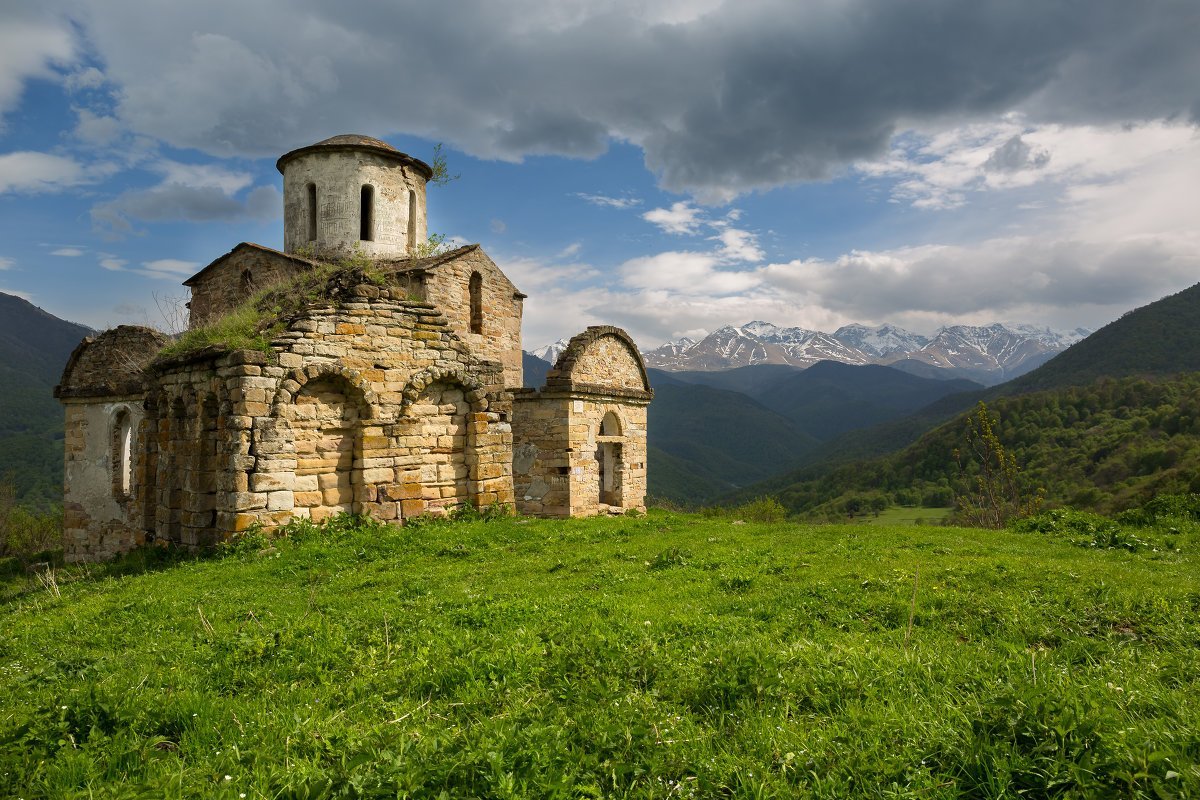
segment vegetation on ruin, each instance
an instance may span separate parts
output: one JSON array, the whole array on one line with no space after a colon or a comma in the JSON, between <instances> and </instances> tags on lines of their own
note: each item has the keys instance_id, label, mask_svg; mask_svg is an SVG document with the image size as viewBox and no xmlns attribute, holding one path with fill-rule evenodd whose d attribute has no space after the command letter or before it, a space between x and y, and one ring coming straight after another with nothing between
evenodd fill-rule
<instances>
[{"instance_id":1,"label":"vegetation on ruin","mask_svg":"<svg viewBox=\"0 0 1200 800\"><path fill-rule=\"evenodd\" d=\"M159 550L141 551L113 564L16 577L0 584L0 795L25 798L568 797L795 797L1200 796L1200 576L1200 530L1178 497L1139 510L1149 527L1103 521L1147 546L1078 546L1097 520L1061 516L1024 531L934 527L816 526L652 511L649 516L560 521L511 518L390 528L343 519L272 542L250 535L217 558L194 560Z\"/></svg>"},{"instance_id":2,"label":"vegetation on ruin","mask_svg":"<svg viewBox=\"0 0 1200 800\"><path fill-rule=\"evenodd\" d=\"M161 351L159 359L182 357L213 347L225 350L254 350L272 354L271 341L286 328L287 323L313 304L323 301L339 302L344 289L366 282L381 286L386 284L388 278L367 256L357 253L353 256L333 262L314 261L310 268L298 273L289 280L256 292L236 307L205 325L184 331Z\"/></svg>"},{"instance_id":3,"label":"vegetation on ruin","mask_svg":"<svg viewBox=\"0 0 1200 800\"><path fill-rule=\"evenodd\" d=\"M447 241L447 235L439 233L430 233L425 241L416 243L412 251L412 258L426 258L440 255L449 251L450 247Z\"/></svg>"},{"instance_id":4,"label":"vegetation on ruin","mask_svg":"<svg viewBox=\"0 0 1200 800\"><path fill-rule=\"evenodd\" d=\"M438 186L444 186L460 178L461 174L451 174L448 165L448 160L443 149L443 143L439 142L434 147L430 166L432 174L429 182Z\"/></svg>"}]
</instances>

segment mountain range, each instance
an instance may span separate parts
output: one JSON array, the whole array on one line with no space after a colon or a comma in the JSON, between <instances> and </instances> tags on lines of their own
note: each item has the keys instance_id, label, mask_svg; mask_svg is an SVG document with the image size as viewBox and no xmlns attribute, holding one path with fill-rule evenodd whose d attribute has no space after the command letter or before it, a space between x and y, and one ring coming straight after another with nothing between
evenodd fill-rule
<instances>
[{"instance_id":1,"label":"mountain range","mask_svg":"<svg viewBox=\"0 0 1200 800\"><path fill-rule=\"evenodd\" d=\"M669 371L722 371L740 367L769 364L806 368L824 360L854 365L887 365L919 376L933 378L964 378L989 386L1028 373L1091 332L1084 329L1061 331L1024 324L1000 323L984 326L959 325L940 328L932 339L892 325L870 327L859 324L845 325L831 333L796 327L780 327L764 321L753 321L740 326L726 325L698 341L688 338L671 341L643 354L648 367ZM568 341L562 340L529 352L552 364Z\"/></svg>"},{"instance_id":2,"label":"mountain range","mask_svg":"<svg viewBox=\"0 0 1200 800\"><path fill-rule=\"evenodd\" d=\"M952 451L963 444L964 412L984 400L1001 421L996 434L1027 473L1030 484L1045 489L1047 502L1110 511L1135 505L1160 492L1200 492L1200 283L1196 286L1131 311L1027 374L989 389L949 394L906 416L836 436L798 456L798 469L745 488L725 500L733 503L760 495L774 495L795 511L841 514L860 496L882 493L896 502L909 502L929 492L942 495L959 478Z\"/></svg>"},{"instance_id":3,"label":"mountain range","mask_svg":"<svg viewBox=\"0 0 1200 800\"><path fill-rule=\"evenodd\" d=\"M822 361L805 370L790 365L760 364L721 371L669 371L647 368L656 395L648 410L649 459L653 466L648 475L651 497L688 504L702 502L799 466L812 452L840 434L901 417L948 395L982 389L980 384L960 379L935 379L916 376L890 367ZM551 364L527 352L524 357L525 386L540 387Z\"/></svg>"}]
</instances>

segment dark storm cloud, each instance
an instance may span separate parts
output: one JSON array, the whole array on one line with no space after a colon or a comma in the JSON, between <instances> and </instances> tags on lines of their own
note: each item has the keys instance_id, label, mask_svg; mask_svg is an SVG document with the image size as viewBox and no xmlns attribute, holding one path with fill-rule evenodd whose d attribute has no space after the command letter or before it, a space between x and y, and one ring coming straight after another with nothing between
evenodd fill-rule
<instances>
[{"instance_id":1,"label":"dark storm cloud","mask_svg":"<svg viewBox=\"0 0 1200 800\"><path fill-rule=\"evenodd\" d=\"M82 26L118 87L119 118L136 131L217 154L269 155L349 129L377 135L414 134L449 142L477 156L513 159L536 153L594 157L613 139L637 143L664 186L716 199L751 189L827 177L849 162L882 154L895 130L916 124L954 123L1021 109L1035 121L1108 122L1170 117L1200 121L1200 5L1193 0L952 0L711 3L690 17L680 2L671 21L644 19L644 4L579 0L558 3L473 1L385 3L352 0L333 6L263 0L248 14L244 3L220 0L146 12L141 2L109 0L81 16Z\"/></svg>"}]
</instances>

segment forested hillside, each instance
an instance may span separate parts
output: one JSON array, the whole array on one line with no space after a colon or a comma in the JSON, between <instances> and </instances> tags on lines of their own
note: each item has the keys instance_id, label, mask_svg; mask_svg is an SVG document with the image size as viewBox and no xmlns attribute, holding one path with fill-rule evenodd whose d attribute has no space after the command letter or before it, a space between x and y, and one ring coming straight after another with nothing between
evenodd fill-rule
<instances>
[{"instance_id":1,"label":"forested hillside","mask_svg":"<svg viewBox=\"0 0 1200 800\"><path fill-rule=\"evenodd\" d=\"M1071 387L997 399L989 407L999 420L996 433L1022 470L1027 489L1044 488L1047 503L1106 511L1120 510L1163 492L1200 492L1200 372L1173 379L1150 380L1142 378L1104 379L1085 387ZM759 484L730 499L739 500L758 494L773 494L793 511L834 517L879 504L945 505L951 502L959 476L953 451L964 446L964 418L959 418L934 430L893 456L844 465L818 476L800 471Z\"/></svg>"},{"instance_id":2,"label":"forested hillside","mask_svg":"<svg viewBox=\"0 0 1200 800\"><path fill-rule=\"evenodd\" d=\"M1005 395L1040 389L1087 384L1104 377L1172 375L1200 370L1200 283L1183 291L1129 312L1061 353L1041 367L1002 386Z\"/></svg>"},{"instance_id":3,"label":"forested hillside","mask_svg":"<svg viewBox=\"0 0 1200 800\"><path fill-rule=\"evenodd\" d=\"M647 371L656 395L648 410L648 480L650 497L688 505L701 503L793 467L800 456L818 442L798 429L792 422L742 393L686 381L681 374L651 369ZM535 389L543 386L550 363L524 352L524 385ZM772 380L795 370L785 366L782 372L767 370L761 378ZM727 385L729 381L717 378L716 385ZM702 373L706 376L720 376L728 373Z\"/></svg>"},{"instance_id":4,"label":"forested hillside","mask_svg":"<svg viewBox=\"0 0 1200 800\"><path fill-rule=\"evenodd\" d=\"M1145 377L1168 377L1200 370L1200 283L1186 290L1131 311L1062 352L1042 366L1012 381L985 389L949 394L912 413L843 433L800 455L797 465L798 472L781 479L790 483L814 478L833 466L893 453L915 442L921 435L973 407L980 399L991 404L999 398L1040 390L1072 386L1086 386L1102 378Z\"/></svg>"},{"instance_id":5,"label":"forested hillside","mask_svg":"<svg viewBox=\"0 0 1200 800\"><path fill-rule=\"evenodd\" d=\"M789 420L740 393L681 383L660 383L655 385L655 397L648 410L648 439L650 447L648 480L650 496L682 502L700 501L771 476L794 466L800 454L817 444L815 439L799 430Z\"/></svg>"},{"instance_id":6,"label":"forested hillside","mask_svg":"<svg viewBox=\"0 0 1200 800\"><path fill-rule=\"evenodd\" d=\"M964 379L941 380L916 376L887 366L869 365L849 365L831 361L821 361L806 370L781 378L760 395L760 402L791 420L802 431L823 441L845 432L872 426L908 414L948 395L982 389L980 384Z\"/></svg>"},{"instance_id":7,"label":"forested hillside","mask_svg":"<svg viewBox=\"0 0 1200 800\"><path fill-rule=\"evenodd\" d=\"M29 505L41 506L61 502L63 411L52 392L71 352L90 331L85 327L61 320L17 297L0 293L0 479L13 485L18 500Z\"/></svg>"}]
</instances>

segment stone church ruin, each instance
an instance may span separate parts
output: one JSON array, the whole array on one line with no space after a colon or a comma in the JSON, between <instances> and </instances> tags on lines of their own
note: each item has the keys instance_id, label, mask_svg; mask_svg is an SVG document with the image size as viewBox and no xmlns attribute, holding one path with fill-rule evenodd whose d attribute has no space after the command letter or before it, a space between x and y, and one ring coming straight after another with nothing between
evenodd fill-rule
<instances>
[{"instance_id":1,"label":"stone church ruin","mask_svg":"<svg viewBox=\"0 0 1200 800\"><path fill-rule=\"evenodd\" d=\"M379 140L345 134L287 153L277 161L284 187L284 251L243 242L184 282L190 291L189 329L198 330L240 313L260 320L260 347L205 346L182 348L149 327L121 326L84 340L70 357L56 394L65 407L65 548L68 561L103 560L148 542L163 541L190 548L209 547L257 524L271 529L298 517L318 521L343 511L395 522L468 504L479 509L503 503L526 515L565 517L643 509L646 484L646 410L652 395L641 356L630 337L618 328L596 325L574 337L539 390L522 388L522 294L477 244L425 257L427 165Z\"/></svg>"}]
</instances>

